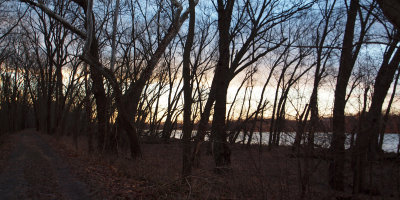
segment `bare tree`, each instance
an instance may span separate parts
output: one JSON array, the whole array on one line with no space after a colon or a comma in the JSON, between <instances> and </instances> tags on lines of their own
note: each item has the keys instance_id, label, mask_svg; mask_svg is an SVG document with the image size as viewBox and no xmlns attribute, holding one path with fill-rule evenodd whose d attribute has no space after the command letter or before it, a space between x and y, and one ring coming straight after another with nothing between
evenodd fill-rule
<instances>
[{"instance_id":1,"label":"bare tree","mask_svg":"<svg viewBox=\"0 0 400 200\"><path fill-rule=\"evenodd\" d=\"M363 41L366 34L372 23L369 22L371 11L375 6L375 4L371 4L369 8L369 12L363 16L363 14L360 9L360 5L358 0L352 0L347 11L347 20L344 34L341 54L340 59L339 69L335 91L335 96L333 112L333 129L331 145L332 161L330 164L329 175L329 183L332 188L338 190L344 190L344 171L345 153L344 144L346 136L345 135L345 117L344 113L346 101L346 93L348 82ZM358 12L360 14L361 26L357 45L353 45L355 26Z\"/></svg>"},{"instance_id":2,"label":"bare tree","mask_svg":"<svg viewBox=\"0 0 400 200\"><path fill-rule=\"evenodd\" d=\"M191 166L192 168L191 159L191 146L192 126L191 122L192 96L192 91L193 87L191 83L190 64L190 55L193 44L195 31L195 7L197 3L194 2L194 0L189 0L189 6L190 14L188 35L187 36L184 49L183 62L183 70L182 74L184 81L184 105L183 134L183 138L182 158L183 162L182 169L182 177L188 177L191 173Z\"/></svg>"},{"instance_id":3,"label":"bare tree","mask_svg":"<svg viewBox=\"0 0 400 200\"><path fill-rule=\"evenodd\" d=\"M93 92L96 99L99 134L98 141L99 147L103 147L107 122L107 100L103 83L103 76L109 81L113 89L115 99L118 109L119 120L126 131L130 139L131 153L131 157L136 157L141 156L141 152L139 142L139 138L135 128L130 119L129 115L135 116L137 112L137 106L139 102L141 94L146 83L149 79L153 71L167 46L176 35L189 14L188 10L182 12L183 9L181 4L175 1L170 1L173 8L172 23L161 40L157 48L154 52L137 80L131 84L123 96L114 74L100 63L99 50L99 44L95 34L95 17L92 10L93 4L92 0L85 1L77 0L72 0L85 11L86 17L86 32L82 31L57 14L40 2L36 2L29 0L23 0L31 5L39 8L51 17L59 21L67 28L82 38L87 40L81 58L91 66L91 77L93 81Z\"/></svg>"},{"instance_id":4,"label":"bare tree","mask_svg":"<svg viewBox=\"0 0 400 200\"><path fill-rule=\"evenodd\" d=\"M212 83L209 97L200 121L198 133L200 139L198 145L204 137L204 131L207 124L211 108L215 100L211 138L213 143L213 153L217 171L223 170L230 165L230 150L226 143L227 136L225 123L226 107L226 96L228 87L231 80L239 73L256 62L270 52L281 46L285 39L280 37L274 42L270 42L264 39L271 37L270 33L278 24L287 20L299 11L309 7L312 4L303 4L303 2L291 5L286 9L280 12L269 15L264 15L279 5L277 1L264 1L258 4L248 1L244 1L237 4L235 12L239 17L232 22L235 4L235 1L228 1L218 0L215 5L218 15L218 26L219 38L218 42L219 56L216 66L214 77ZM244 28L248 28L248 34L242 36L241 32ZM249 25L241 22L248 18ZM235 48L230 48L231 44ZM238 42L235 39L242 40ZM242 44L236 46L237 43Z\"/></svg>"},{"instance_id":5,"label":"bare tree","mask_svg":"<svg viewBox=\"0 0 400 200\"><path fill-rule=\"evenodd\" d=\"M381 121L382 111L382 105L392 82L396 71L400 63L400 50L396 47L400 39L400 35L396 30L384 54L382 63L375 80L373 96L372 95L371 105L368 112L365 117L364 125L361 129L361 131L356 140L355 159L354 179L353 192L358 193L364 191L366 186L365 183L366 169L368 158L372 160L377 158L378 144L378 135Z\"/></svg>"}]
</instances>

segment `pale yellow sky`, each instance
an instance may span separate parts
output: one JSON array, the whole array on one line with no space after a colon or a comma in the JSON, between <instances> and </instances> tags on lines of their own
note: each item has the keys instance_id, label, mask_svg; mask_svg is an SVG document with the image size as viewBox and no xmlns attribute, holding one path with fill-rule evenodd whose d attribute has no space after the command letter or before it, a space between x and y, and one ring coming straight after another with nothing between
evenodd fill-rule
<instances>
[{"instance_id":1,"label":"pale yellow sky","mask_svg":"<svg viewBox=\"0 0 400 200\"><path fill-rule=\"evenodd\" d=\"M286 106L288 118L294 119L296 115L296 109L301 110L303 109L305 104L308 103L311 90L312 80L308 80L305 78L300 80L298 84L293 86L289 95L291 102L288 101ZM319 114L322 116L328 117L332 115L333 102L334 98L334 85L336 80L328 77L321 85L319 88ZM250 113L255 110L258 104L262 90L262 87L266 79L267 73L258 72L258 73L254 78L254 87L252 95L252 100L250 106ZM269 117L272 113L272 107L274 99L276 87L276 79L272 77L263 98L268 100L267 109L264 114L264 117ZM354 90L354 91L346 106L346 113L350 115L351 114L357 113L360 108L358 100L358 96L363 93L361 86L360 86ZM227 103L228 101L227 112L232 104L235 94L244 76L243 73L237 76L231 83L228 90ZM233 105L234 107L234 115L236 119L239 114L239 110L242 104L245 87L242 87L236 100ZM165 93L160 100L160 106L158 116L161 117L167 108L168 93ZM400 100L396 94L396 99L391 109L393 113L398 113L400 106ZM70 79L70 70L65 68L63 72L64 76L64 84L67 84ZM392 89L390 89L383 107L383 110L385 110L392 91ZM179 103L181 109L183 101L182 98ZM248 102L245 102L245 108L248 109ZM211 75L208 81L211 82ZM177 90L176 86L173 90ZM208 86L212 84L209 83Z\"/></svg>"}]
</instances>

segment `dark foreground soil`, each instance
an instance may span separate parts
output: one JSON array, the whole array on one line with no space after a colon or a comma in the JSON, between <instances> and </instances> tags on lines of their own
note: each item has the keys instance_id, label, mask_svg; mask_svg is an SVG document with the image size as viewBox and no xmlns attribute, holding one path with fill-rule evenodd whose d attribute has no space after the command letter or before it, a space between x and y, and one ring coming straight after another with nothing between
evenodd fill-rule
<instances>
[{"instance_id":1,"label":"dark foreground soil","mask_svg":"<svg viewBox=\"0 0 400 200\"><path fill-rule=\"evenodd\" d=\"M294 155L289 147L273 148L270 152L266 148L246 147L239 145L232 145L232 170L224 174L213 174L214 165L212 155L203 154L200 168L193 169L190 180L181 180L181 146L178 140L167 144L142 144L144 154L142 159L132 160L127 158L127 153L122 144L118 154L87 154L87 142L83 136L77 141L69 137L58 137L41 134L28 130L0 138L0 200L5 199L273 199L325 199L329 200L344 199L352 200L371 199L400 199L400 162L398 158L390 157L390 159L370 164L368 175L368 185L369 191L363 194L353 195L351 191L352 174L350 166L346 166L346 189L343 193L331 190L328 184L328 172L329 160L324 152L316 150L316 155L307 158L298 154ZM308 180L304 175L308 173Z\"/></svg>"},{"instance_id":2,"label":"dark foreground soil","mask_svg":"<svg viewBox=\"0 0 400 200\"><path fill-rule=\"evenodd\" d=\"M316 149L314 155L309 158L293 153L290 147L275 147L270 152L267 148L255 146L248 147L240 145L232 145L232 170L224 174L215 174L213 157L203 152L201 166L192 171L191 181L181 179L182 151L180 141L173 141L167 144L160 143L142 144L143 158L135 160L128 159L127 149L122 142L118 154L109 155L101 154L87 154L87 141L83 136L76 141L66 136L56 139L52 137L47 137L49 142L68 162L76 175L87 184L95 195L96 199L273 199L317 199L335 200L340 199L357 200L400 199L400 162L399 158L371 163L368 169L368 191L362 194L352 195L352 174L350 164L350 152L347 156L346 175L346 187L344 192L333 191L328 184L329 157L326 150ZM309 179L305 179L305 172L309 172ZM307 171L305 161L309 162Z\"/></svg>"},{"instance_id":3,"label":"dark foreground soil","mask_svg":"<svg viewBox=\"0 0 400 200\"><path fill-rule=\"evenodd\" d=\"M73 176L68 167L60 157L35 131L23 131L12 136L6 140L3 148L10 151L1 153L6 156L2 157L3 163L2 171L0 175L0 199L69 199L73 200L78 199L90 199L90 196L85 185Z\"/></svg>"}]
</instances>

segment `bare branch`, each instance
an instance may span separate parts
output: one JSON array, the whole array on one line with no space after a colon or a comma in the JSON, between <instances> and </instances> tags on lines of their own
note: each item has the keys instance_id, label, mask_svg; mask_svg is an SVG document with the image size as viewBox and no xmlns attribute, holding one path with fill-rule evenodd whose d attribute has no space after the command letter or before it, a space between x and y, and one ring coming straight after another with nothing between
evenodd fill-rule
<instances>
[{"instance_id":1,"label":"bare branch","mask_svg":"<svg viewBox=\"0 0 400 200\"><path fill-rule=\"evenodd\" d=\"M32 6L39 8L44 12L51 17L55 19L61 23L68 29L74 33L78 35L82 38L85 39L87 35L85 32L77 28L71 24L62 17L47 7L41 2L38 2L38 3L31 0L21 0L19 1L24 2L31 5Z\"/></svg>"}]
</instances>

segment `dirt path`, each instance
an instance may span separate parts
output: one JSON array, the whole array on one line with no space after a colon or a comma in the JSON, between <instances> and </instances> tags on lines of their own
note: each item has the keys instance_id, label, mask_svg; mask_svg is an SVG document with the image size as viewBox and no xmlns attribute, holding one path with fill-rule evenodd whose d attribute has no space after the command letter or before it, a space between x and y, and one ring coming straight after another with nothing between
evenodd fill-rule
<instances>
[{"instance_id":1,"label":"dirt path","mask_svg":"<svg viewBox=\"0 0 400 200\"><path fill-rule=\"evenodd\" d=\"M7 163L0 175L0 199L69 199L73 200L78 199L90 199L87 188L84 183L81 182L74 177L65 163L55 151L37 134L33 131L24 131L16 134L15 141L15 148L12 150Z\"/></svg>"}]
</instances>

